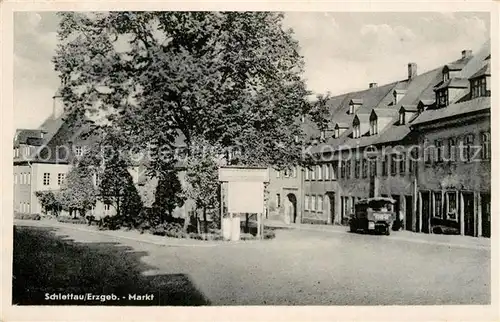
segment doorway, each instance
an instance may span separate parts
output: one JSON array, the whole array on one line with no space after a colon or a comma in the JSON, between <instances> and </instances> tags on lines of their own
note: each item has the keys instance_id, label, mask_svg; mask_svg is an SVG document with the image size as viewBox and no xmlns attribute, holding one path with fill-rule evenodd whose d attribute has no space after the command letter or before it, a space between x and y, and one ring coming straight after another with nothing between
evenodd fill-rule
<instances>
[{"instance_id":1,"label":"doorway","mask_svg":"<svg viewBox=\"0 0 500 322\"><path fill-rule=\"evenodd\" d=\"M413 200L412 196L405 196L405 220L404 224L407 231L413 231Z\"/></svg>"},{"instance_id":2,"label":"doorway","mask_svg":"<svg viewBox=\"0 0 500 322\"><path fill-rule=\"evenodd\" d=\"M481 232L483 237L491 237L491 198L490 194L481 194L481 219L482 227Z\"/></svg>"},{"instance_id":3,"label":"doorway","mask_svg":"<svg viewBox=\"0 0 500 322\"><path fill-rule=\"evenodd\" d=\"M297 217L297 200L296 196L292 193L289 193L287 196L287 205L286 212L289 217L291 222L294 223L296 223Z\"/></svg>"},{"instance_id":4,"label":"doorway","mask_svg":"<svg viewBox=\"0 0 500 322\"><path fill-rule=\"evenodd\" d=\"M335 224L335 193L333 192L328 192L325 194L326 202L326 214L329 219L329 220L332 225Z\"/></svg>"},{"instance_id":5,"label":"doorway","mask_svg":"<svg viewBox=\"0 0 500 322\"><path fill-rule=\"evenodd\" d=\"M429 233L430 231L429 223L430 221L430 193L427 191L422 191L421 193L422 207L421 211L422 217L421 215L422 220L421 227L422 227L421 232L425 233Z\"/></svg>"},{"instance_id":6,"label":"doorway","mask_svg":"<svg viewBox=\"0 0 500 322\"><path fill-rule=\"evenodd\" d=\"M467 192L463 192L465 193L462 193L464 204L464 234L468 236L473 236L475 235L474 230L474 197L473 193Z\"/></svg>"}]
</instances>

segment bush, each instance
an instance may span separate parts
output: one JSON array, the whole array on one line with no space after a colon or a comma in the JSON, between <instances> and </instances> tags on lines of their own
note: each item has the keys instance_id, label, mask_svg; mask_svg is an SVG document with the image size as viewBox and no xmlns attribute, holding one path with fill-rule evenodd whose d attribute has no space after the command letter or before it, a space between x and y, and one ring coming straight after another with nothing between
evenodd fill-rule
<instances>
[{"instance_id":1,"label":"bush","mask_svg":"<svg viewBox=\"0 0 500 322\"><path fill-rule=\"evenodd\" d=\"M255 240L257 237L249 233L242 233L240 236L240 240L244 241L247 240Z\"/></svg>"},{"instance_id":2,"label":"bush","mask_svg":"<svg viewBox=\"0 0 500 322\"><path fill-rule=\"evenodd\" d=\"M40 220L41 218L42 217L38 214L30 214L26 213L14 212L14 219L29 220Z\"/></svg>"},{"instance_id":3,"label":"bush","mask_svg":"<svg viewBox=\"0 0 500 322\"><path fill-rule=\"evenodd\" d=\"M183 231L183 227L181 224L177 223L163 223L165 224L160 224L153 227L148 230L154 235L164 236L178 238L186 238L187 234Z\"/></svg>"},{"instance_id":4,"label":"bush","mask_svg":"<svg viewBox=\"0 0 500 322\"><path fill-rule=\"evenodd\" d=\"M263 234L264 239L274 239L276 235L274 230L272 230L264 229Z\"/></svg>"},{"instance_id":5,"label":"bush","mask_svg":"<svg viewBox=\"0 0 500 322\"><path fill-rule=\"evenodd\" d=\"M99 221L99 225L98 225L100 230L117 230L121 227L123 223L123 219L119 216L105 216Z\"/></svg>"},{"instance_id":6,"label":"bush","mask_svg":"<svg viewBox=\"0 0 500 322\"><path fill-rule=\"evenodd\" d=\"M209 241L214 241L223 240L223 236L217 233L206 233L208 234L202 233L201 234L195 233L190 233L189 236L190 239L202 240Z\"/></svg>"},{"instance_id":7,"label":"bush","mask_svg":"<svg viewBox=\"0 0 500 322\"><path fill-rule=\"evenodd\" d=\"M87 224L87 220L83 218L79 217L79 218L64 217L59 216L58 218L57 216L57 221L64 223L81 224Z\"/></svg>"}]
</instances>

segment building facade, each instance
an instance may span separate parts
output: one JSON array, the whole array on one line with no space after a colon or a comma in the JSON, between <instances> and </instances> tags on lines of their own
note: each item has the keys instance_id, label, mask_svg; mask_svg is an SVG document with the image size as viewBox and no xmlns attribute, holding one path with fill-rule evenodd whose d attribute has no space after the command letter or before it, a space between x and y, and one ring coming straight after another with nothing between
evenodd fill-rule
<instances>
[{"instance_id":1,"label":"building facade","mask_svg":"<svg viewBox=\"0 0 500 322\"><path fill-rule=\"evenodd\" d=\"M440 233L451 228L464 235L489 237L491 217L490 126L490 45L488 41L474 56L470 50L463 50L458 60L419 75L416 63L408 63L408 78L381 86L371 83L367 90L335 96L330 101L331 122L327 128L312 134L321 141L310 149L317 163L297 173L302 173L302 183L296 178L291 184L282 180L275 184L273 191L288 191L290 187L299 188L297 204L302 204L300 223L346 224L357 200L375 195L391 197L396 201L395 210L403 214L403 229L425 233ZM455 160L445 160L445 155L452 153L466 153L462 158ZM284 214L281 219L288 220Z\"/></svg>"}]
</instances>

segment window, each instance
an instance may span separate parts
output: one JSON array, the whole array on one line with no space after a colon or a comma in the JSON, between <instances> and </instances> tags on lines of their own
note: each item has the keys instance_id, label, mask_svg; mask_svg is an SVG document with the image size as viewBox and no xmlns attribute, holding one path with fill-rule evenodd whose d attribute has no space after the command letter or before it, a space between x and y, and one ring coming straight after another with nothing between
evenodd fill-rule
<instances>
[{"instance_id":1,"label":"window","mask_svg":"<svg viewBox=\"0 0 500 322\"><path fill-rule=\"evenodd\" d=\"M322 167L321 165L317 165L316 167L317 173L317 178L318 180L322 180Z\"/></svg>"},{"instance_id":2,"label":"window","mask_svg":"<svg viewBox=\"0 0 500 322\"><path fill-rule=\"evenodd\" d=\"M443 81L447 81L449 78L449 72L443 72Z\"/></svg>"},{"instance_id":3,"label":"window","mask_svg":"<svg viewBox=\"0 0 500 322\"><path fill-rule=\"evenodd\" d=\"M412 175L416 169L418 160L418 149L415 149L415 147L412 147L410 150L410 156L409 167L409 171Z\"/></svg>"},{"instance_id":4,"label":"window","mask_svg":"<svg viewBox=\"0 0 500 322\"><path fill-rule=\"evenodd\" d=\"M434 217L441 218L442 218L442 196L441 192L435 192L434 195Z\"/></svg>"},{"instance_id":5,"label":"window","mask_svg":"<svg viewBox=\"0 0 500 322\"><path fill-rule=\"evenodd\" d=\"M436 139L435 144L436 162L443 162L443 144L442 140L437 140Z\"/></svg>"},{"instance_id":6,"label":"window","mask_svg":"<svg viewBox=\"0 0 500 322\"><path fill-rule=\"evenodd\" d=\"M457 194L456 190L451 192L447 192L446 196L447 200L447 208L446 206L447 214L447 219L453 220L457 220Z\"/></svg>"},{"instance_id":7,"label":"window","mask_svg":"<svg viewBox=\"0 0 500 322\"><path fill-rule=\"evenodd\" d=\"M325 180L330 180L331 165L330 164L326 164L322 166L324 167Z\"/></svg>"},{"instance_id":8,"label":"window","mask_svg":"<svg viewBox=\"0 0 500 322\"><path fill-rule=\"evenodd\" d=\"M481 135L481 155L482 159L490 159L491 155L491 146L490 133L488 132L483 132Z\"/></svg>"},{"instance_id":9,"label":"window","mask_svg":"<svg viewBox=\"0 0 500 322\"><path fill-rule=\"evenodd\" d=\"M471 98L476 98L482 96L487 96L487 82L485 76L481 78L475 79L471 81Z\"/></svg>"},{"instance_id":10,"label":"window","mask_svg":"<svg viewBox=\"0 0 500 322\"><path fill-rule=\"evenodd\" d=\"M396 175L397 171L397 154L391 154L391 175Z\"/></svg>"},{"instance_id":11,"label":"window","mask_svg":"<svg viewBox=\"0 0 500 322\"><path fill-rule=\"evenodd\" d=\"M356 158L355 163L354 174L355 178L359 178L360 176L361 160L357 159Z\"/></svg>"},{"instance_id":12,"label":"window","mask_svg":"<svg viewBox=\"0 0 500 322\"><path fill-rule=\"evenodd\" d=\"M276 170L276 178L280 178L280 171L278 170Z\"/></svg>"},{"instance_id":13,"label":"window","mask_svg":"<svg viewBox=\"0 0 500 322\"><path fill-rule=\"evenodd\" d=\"M104 210L107 211L111 210L110 209L110 204L105 204L104 206Z\"/></svg>"},{"instance_id":14,"label":"window","mask_svg":"<svg viewBox=\"0 0 500 322\"><path fill-rule=\"evenodd\" d=\"M448 141L448 160L451 161L455 161L456 159L457 148L456 143L457 143L456 138L449 138Z\"/></svg>"},{"instance_id":15,"label":"window","mask_svg":"<svg viewBox=\"0 0 500 322\"><path fill-rule=\"evenodd\" d=\"M370 120L370 135L374 135L378 134L378 125L377 118L374 118Z\"/></svg>"},{"instance_id":16,"label":"window","mask_svg":"<svg viewBox=\"0 0 500 322\"><path fill-rule=\"evenodd\" d=\"M432 159L431 156L433 153L433 147L429 145L429 143L427 139L426 138L424 145L424 162L428 164L430 164Z\"/></svg>"},{"instance_id":17,"label":"window","mask_svg":"<svg viewBox=\"0 0 500 322\"><path fill-rule=\"evenodd\" d=\"M279 209L281 206L281 198L280 194L276 194L276 204Z\"/></svg>"},{"instance_id":18,"label":"window","mask_svg":"<svg viewBox=\"0 0 500 322\"><path fill-rule=\"evenodd\" d=\"M404 125L405 123L405 113L403 112L401 112L399 116L399 123L400 125Z\"/></svg>"},{"instance_id":19,"label":"window","mask_svg":"<svg viewBox=\"0 0 500 322\"><path fill-rule=\"evenodd\" d=\"M76 146L75 149L75 155L78 156L79 156L83 155L83 150L81 146Z\"/></svg>"},{"instance_id":20,"label":"window","mask_svg":"<svg viewBox=\"0 0 500 322\"><path fill-rule=\"evenodd\" d=\"M43 185L50 185L50 173L44 173L43 176Z\"/></svg>"},{"instance_id":21,"label":"window","mask_svg":"<svg viewBox=\"0 0 500 322\"><path fill-rule=\"evenodd\" d=\"M346 162L345 160L341 160L340 162L341 166L340 176L343 180L346 176Z\"/></svg>"},{"instance_id":22,"label":"window","mask_svg":"<svg viewBox=\"0 0 500 322\"><path fill-rule=\"evenodd\" d=\"M27 179L27 184L31 184L31 173L29 172L30 173L26 173Z\"/></svg>"},{"instance_id":23,"label":"window","mask_svg":"<svg viewBox=\"0 0 500 322\"><path fill-rule=\"evenodd\" d=\"M336 128L334 132L334 137L337 138L340 136L340 129L338 128Z\"/></svg>"},{"instance_id":24,"label":"window","mask_svg":"<svg viewBox=\"0 0 500 322\"><path fill-rule=\"evenodd\" d=\"M314 211L316 210L316 196L311 196L311 210Z\"/></svg>"},{"instance_id":25,"label":"window","mask_svg":"<svg viewBox=\"0 0 500 322\"><path fill-rule=\"evenodd\" d=\"M305 176L306 178L304 179L309 180L310 180L310 172L309 168L306 167L305 170Z\"/></svg>"},{"instance_id":26,"label":"window","mask_svg":"<svg viewBox=\"0 0 500 322\"><path fill-rule=\"evenodd\" d=\"M310 208L310 197L311 196L307 195L305 197L305 210L309 210Z\"/></svg>"},{"instance_id":27,"label":"window","mask_svg":"<svg viewBox=\"0 0 500 322\"><path fill-rule=\"evenodd\" d=\"M338 165L338 161L334 161L332 165L332 180L336 180L337 179Z\"/></svg>"},{"instance_id":28,"label":"window","mask_svg":"<svg viewBox=\"0 0 500 322\"><path fill-rule=\"evenodd\" d=\"M349 114L354 114L355 110L355 108L354 104L351 103L349 106Z\"/></svg>"},{"instance_id":29,"label":"window","mask_svg":"<svg viewBox=\"0 0 500 322\"><path fill-rule=\"evenodd\" d=\"M370 175L374 177L375 176L377 176L377 159L375 158L369 160L370 166Z\"/></svg>"},{"instance_id":30,"label":"window","mask_svg":"<svg viewBox=\"0 0 500 322\"><path fill-rule=\"evenodd\" d=\"M64 173L60 173L59 172L57 181L59 186L63 184L65 178L65 174Z\"/></svg>"},{"instance_id":31,"label":"window","mask_svg":"<svg viewBox=\"0 0 500 322\"><path fill-rule=\"evenodd\" d=\"M346 160L346 179L349 179L351 175L351 160Z\"/></svg>"},{"instance_id":32,"label":"window","mask_svg":"<svg viewBox=\"0 0 500 322\"><path fill-rule=\"evenodd\" d=\"M383 176L387 176L388 174L389 156L389 155L384 155L384 157L382 161L382 174Z\"/></svg>"},{"instance_id":33,"label":"window","mask_svg":"<svg viewBox=\"0 0 500 322\"><path fill-rule=\"evenodd\" d=\"M399 157L399 172L400 174L404 174L406 171L406 153L404 152L402 152Z\"/></svg>"},{"instance_id":34,"label":"window","mask_svg":"<svg viewBox=\"0 0 500 322\"><path fill-rule=\"evenodd\" d=\"M310 172L310 178L311 180L315 180L316 173L314 172L316 172L316 168L314 166L313 168Z\"/></svg>"},{"instance_id":35,"label":"window","mask_svg":"<svg viewBox=\"0 0 500 322\"><path fill-rule=\"evenodd\" d=\"M291 168L292 172L292 177L295 178L297 177L297 167L295 166Z\"/></svg>"},{"instance_id":36,"label":"window","mask_svg":"<svg viewBox=\"0 0 500 322\"><path fill-rule=\"evenodd\" d=\"M325 131L324 130L320 132L320 140L323 142L325 139Z\"/></svg>"},{"instance_id":37,"label":"window","mask_svg":"<svg viewBox=\"0 0 500 322\"><path fill-rule=\"evenodd\" d=\"M440 107L444 107L448 105L448 89L444 89L437 92L437 100L438 104Z\"/></svg>"},{"instance_id":38,"label":"window","mask_svg":"<svg viewBox=\"0 0 500 322\"><path fill-rule=\"evenodd\" d=\"M474 138L473 134L469 134L465 136L464 143L465 148L464 155L467 161L471 161L474 156L475 149L473 148L473 144Z\"/></svg>"},{"instance_id":39,"label":"window","mask_svg":"<svg viewBox=\"0 0 500 322\"><path fill-rule=\"evenodd\" d=\"M360 129L360 125L358 125L354 128L355 132L355 138L360 138L361 136Z\"/></svg>"},{"instance_id":40,"label":"window","mask_svg":"<svg viewBox=\"0 0 500 322\"><path fill-rule=\"evenodd\" d=\"M317 210L319 211L323 211L323 196L318 196L317 199Z\"/></svg>"},{"instance_id":41,"label":"window","mask_svg":"<svg viewBox=\"0 0 500 322\"><path fill-rule=\"evenodd\" d=\"M366 159L362 159L362 176L363 178L367 178L368 176L368 160Z\"/></svg>"}]
</instances>

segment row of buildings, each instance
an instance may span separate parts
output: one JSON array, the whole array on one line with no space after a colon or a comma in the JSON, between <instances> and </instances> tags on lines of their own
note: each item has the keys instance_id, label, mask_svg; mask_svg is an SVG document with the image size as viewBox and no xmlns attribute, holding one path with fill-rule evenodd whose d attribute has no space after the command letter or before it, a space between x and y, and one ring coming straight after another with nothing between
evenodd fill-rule
<instances>
[{"instance_id":1,"label":"row of buildings","mask_svg":"<svg viewBox=\"0 0 500 322\"><path fill-rule=\"evenodd\" d=\"M267 211L268 218L287 222L323 224L345 224L356 200L374 195L387 196L396 199L395 210L404 214L404 228L415 232L432 233L433 227L446 226L458 229L464 235L489 237L491 220L490 171L491 149L490 118L490 42L474 54L469 50L462 51L459 59L419 75L415 63L408 63L408 75L406 79L379 86L371 82L366 90L347 93L333 97L328 101L331 123L325 128L319 129L306 117L302 118L304 129L309 136L317 139L317 143L305 150L316 162L309 168L296 167L285 171L271 170ZM60 99L56 94L54 98L54 113L37 129L17 129L14 141L14 210L24 213L41 213L42 209L35 195L35 191L60 189L69 170L72 158L82 155L89 139L82 139L80 135L88 125L84 120L78 127L64 121ZM147 185L147 179L139 166L130 168L135 183L140 187ZM97 214L111 214L114 209L99 203L93 211ZM53 153L58 146L69 147L62 161L60 153ZM48 146L51 155L35 153L42 146ZM188 203L184 208L175 210L180 215L193 205Z\"/></svg>"},{"instance_id":2,"label":"row of buildings","mask_svg":"<svg viewBox=\"0 0 500 322\"><path fill-rule=\"evenodd\" d=\"M308 151L316 161L315 165L309 168L283 172L273 171L269 188L271 193L268 217L289 222L323 224L345 224L349 215L353 212L356 200L376 195L391 197L396 200L395 210L404 214L403 228L407 230L431 234L435 227L452 227L464 235L489 237L491 221L491 144L490 99L491 91L490 42L474 54L469 50L463 50L457 60L418 75L416 63L408 63L408 75L406 79L379 86L371 82L366 90L347 93L332 98L329 102L331 121L327 128L319 129L306 119L303 123L309 135L317 138L319 142Z\"/></svg>"}]
</instances>

